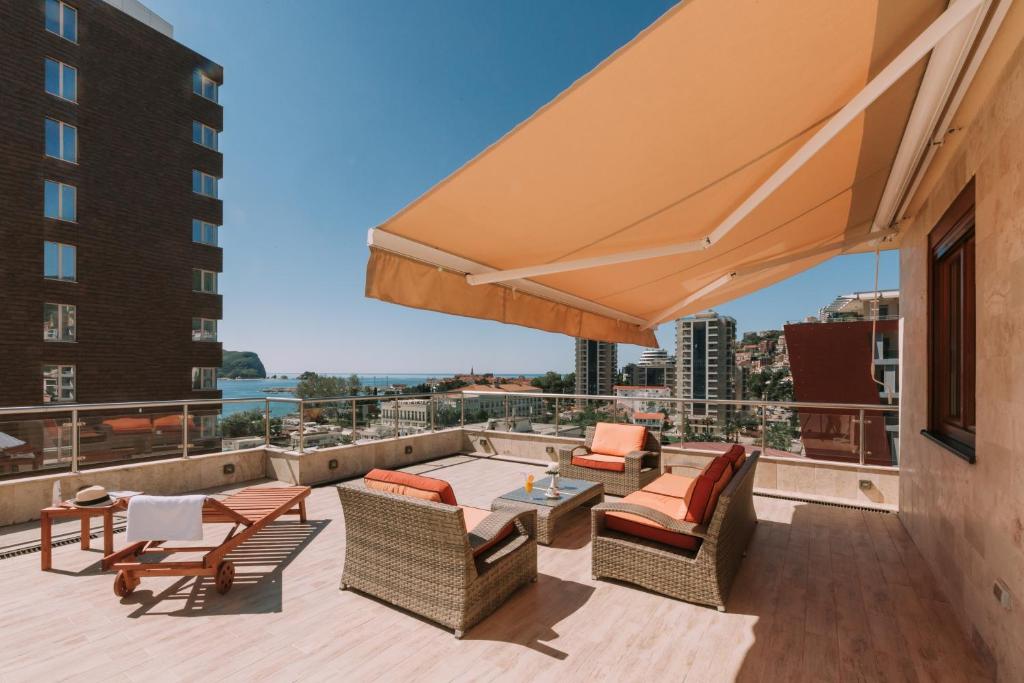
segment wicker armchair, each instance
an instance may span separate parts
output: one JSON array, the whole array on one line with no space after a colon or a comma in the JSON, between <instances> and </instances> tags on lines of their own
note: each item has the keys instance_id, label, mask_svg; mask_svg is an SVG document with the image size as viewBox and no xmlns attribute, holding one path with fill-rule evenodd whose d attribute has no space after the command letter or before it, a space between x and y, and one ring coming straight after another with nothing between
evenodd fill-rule
<instances>
[{"instance_id":1,"label":"wicker armchair","mask_svg":"<svg viewBox=\"0 0 1024 683\"><path fill-rule=\"evenodd\" d=\"M346 536L345 559L341 588L358 590L453 629L457 638L496 609L519 587L537 579L537 541L528 530L535 528L536 510L492 513L469 533L465 529L463 510L455 506L367 489L361 480L336 486L343 508ZM493 542L510 523L516 526L511 535L474 557L474 550Z\"/></svg>"},{"instance_id":2,"label":"wicker armchair","mask_svg":"<svg viewBox=\"0 0 1024 683\"><path fill-rule=\"evenodd\" d=\"M659 593L690 602L715 606L720 611L725 611L725 602L757 521L752 498L754 475L760 452L754 451L719 496L713 516L707 526L677 521L660 512L637 505L621 503L605 503L592 508L592 574L595 579L603 577L626 581ZM611 530L605 526L605 514L612 511L627 512L656 522L669 530L701 538L701 545L695 552L678 549Z\"/></svg>"},{"instance_id":3,"label":"wicker armchair","mask_svg":"<svg viewBox=\"0 0 1024 683\"><path fill-rule=\"evenodd\" d=\"M573 455L590 454L596 427L587 427L584 444L570 449L559 450L559 474L564 477L602 483L608 495L623 496L638 490L658 477L661 469L661 446L659 440L650 430L646 431L644 450L631 453L624 457L625 470L621 472L591 468L572 464Z\"/></svg>"}]
</instances>

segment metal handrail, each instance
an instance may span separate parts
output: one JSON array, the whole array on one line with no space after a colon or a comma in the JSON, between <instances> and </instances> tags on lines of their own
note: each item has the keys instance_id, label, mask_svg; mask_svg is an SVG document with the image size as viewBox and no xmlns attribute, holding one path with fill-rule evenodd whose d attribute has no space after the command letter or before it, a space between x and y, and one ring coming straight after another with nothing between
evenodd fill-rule
<instances>
[{"instance_id":1,"label":"metal handrail","mask_svg":"<svg viewBox=\"0 0 1024 683\"><path fill-rule=\"evenodd\" d=\"M760 408L763 447L767 424L767 407L794 410L842 410L856 412L857 446L860 464L865 463L865 415L869 412L892 412L899 409L899 405L820 402L687 398L668 396L633 396L562 394L542 392L468 391L453 389L433 393L337 396L305 399L301 398L268 396L231 398L97 403L54 403L32 406L0 407L0 415L71 414L71 467L73 472L78 472L80 418L83 413L139 410L146 409L182 409L182 457L189 457L189 437L188 418L190 408L257 403L265 418L264 444L271 445L271 403L282 403L297 406L299 415L297 431L299 452L305 451L305 413L307 407L331 403L351 405L353 429L358 427L357 404L369 402L385 403L424 399L429 404L427 414L431 432L437 430L438 400L461 401L458 426L466 427L466 399L484 396L501 398L507 422L511 417L510 398L554 399L554 422L557 435L561 420L561 408L571 400L626 402L635 410L638 400L677 405L700 405ZM397 408L393 417L395 438L401 438L401 419ZM689 415L683 410L684 428L689 422Z\"/></svg>"},{"instance_id":2,"label":"metal handrail","mask_svg":"<svg viewBox=\"0 0 1024 683\"><path fill-rule=\"evenodd\" d=\"M804 402L759 400L689 398L653 396L633 396L595 395L518 392L475 391L471 392L462 392L464 396L517 396L527 398L541 398L574 399L604 401L628 400L632 399L662 402L707 404L712 405L743 406L751 407L776 406L795 409L806 408L860 410L879 410L890 411L899 407L880 404L839 403L827 402Z\"/></svg>"},{"instance_id":3,"label":"metal handrail","mask_svg":"<svg viewBox=\"0 0 1024 683\"><path fill-rule=\"evenodd\" d=\"M271 399L265 397L247 398L168 400L163 401L135 402L85 403L60 402L28 406L0 407L0 415L27 413L64 413L74 411L125 410L149 408L177 408L185 405L194 406L209 406L230 403L245 403L262 402L266 400L292 400L290 399Z\"/></svg>"}]
</instances>

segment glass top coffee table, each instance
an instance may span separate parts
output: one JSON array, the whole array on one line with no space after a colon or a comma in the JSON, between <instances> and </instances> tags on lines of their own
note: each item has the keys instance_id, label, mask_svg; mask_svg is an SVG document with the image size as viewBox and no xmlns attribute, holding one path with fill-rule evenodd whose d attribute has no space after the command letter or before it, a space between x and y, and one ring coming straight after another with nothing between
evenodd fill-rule
<instances>
[{"instance_id":1,"label":"glass top coffee table","mask_svg":"<svg viewBox=\"0 0 1024 683\"><path fill-rule=\"evenodd\" d=\"M563 478L559 479L559 498L549 498L545 495L550 484L551 477L545 477L535 482L532 491L528 494L523 486L505 494L494 500L491 505L491 511L520 511L526 509L533 509L537 511L537 528L530 531L536 531L537 541L547 546L553 540L556 525L567 514L581 506L590 506L603 502L604 496L604 484L580 480Z\"/></svg>"}]
</instances>

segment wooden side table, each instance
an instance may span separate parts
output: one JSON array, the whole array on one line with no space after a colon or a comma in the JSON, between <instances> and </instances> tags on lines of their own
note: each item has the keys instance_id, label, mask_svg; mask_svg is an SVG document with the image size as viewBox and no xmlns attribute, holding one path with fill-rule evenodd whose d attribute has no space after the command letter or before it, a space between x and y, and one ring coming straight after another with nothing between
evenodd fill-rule
<instances>
[{"instance_id":1,"label":"wooden side table","mask_svg":"<svg viewBox=\"0 0 1024 683\"><path fill-rule=\"evenodd\" d=\"M109 568L106 558L113 553L113 513L127 509L127 499L118 499L113 504L100 507L77 507L66 501L60 505L44 508L41 512L40 522L41 528L41 570L46 571L52 568L52 521L58 518L79 518L81 523L81 548L87 551L90 547L90 537L91 531L90 522L93 517L103 517L103 528L104 558L101 563L104 570Z\"/></svg>"}]
</instances>

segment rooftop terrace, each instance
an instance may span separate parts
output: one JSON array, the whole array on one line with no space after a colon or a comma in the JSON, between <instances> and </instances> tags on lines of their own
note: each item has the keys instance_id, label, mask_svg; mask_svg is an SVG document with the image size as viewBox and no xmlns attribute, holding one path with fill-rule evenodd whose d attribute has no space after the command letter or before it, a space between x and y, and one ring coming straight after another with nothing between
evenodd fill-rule
<instances>
[{"instance_id":1,"label":"rooftop terrace","mask_svg":"<svg viewBox=\"0 0 1024 683\"><path fill-rule=\"evenodd\" d=\"M615 582L591 580L589 513L578 510L553 546L539 548L539 580L519 590L496 612L457 641L448 630L358 593L338 590L346 544L342 510L333 486L315 488L309 501L309 522L277 521L231 555L239 571L231 592L220 596L209 579L149 578L124 601L112 595L113 574L99 571L100 551L82 552L75 543L54 548L54 571L40 574L37 553L0 560L0 575L6 595L4 679L87 679L101 675L107 680L204 679L236 680L385 679L408 680L581 679L654 680L988 680L991 674L973 657L948 604L895 514L754 496L759 523L724 614ZM541 467L458 454L404 468L450 481L462 503L483 507ZM0 547L38 539L37 524L4 528Z\"/></svg>"}]
</instances>

